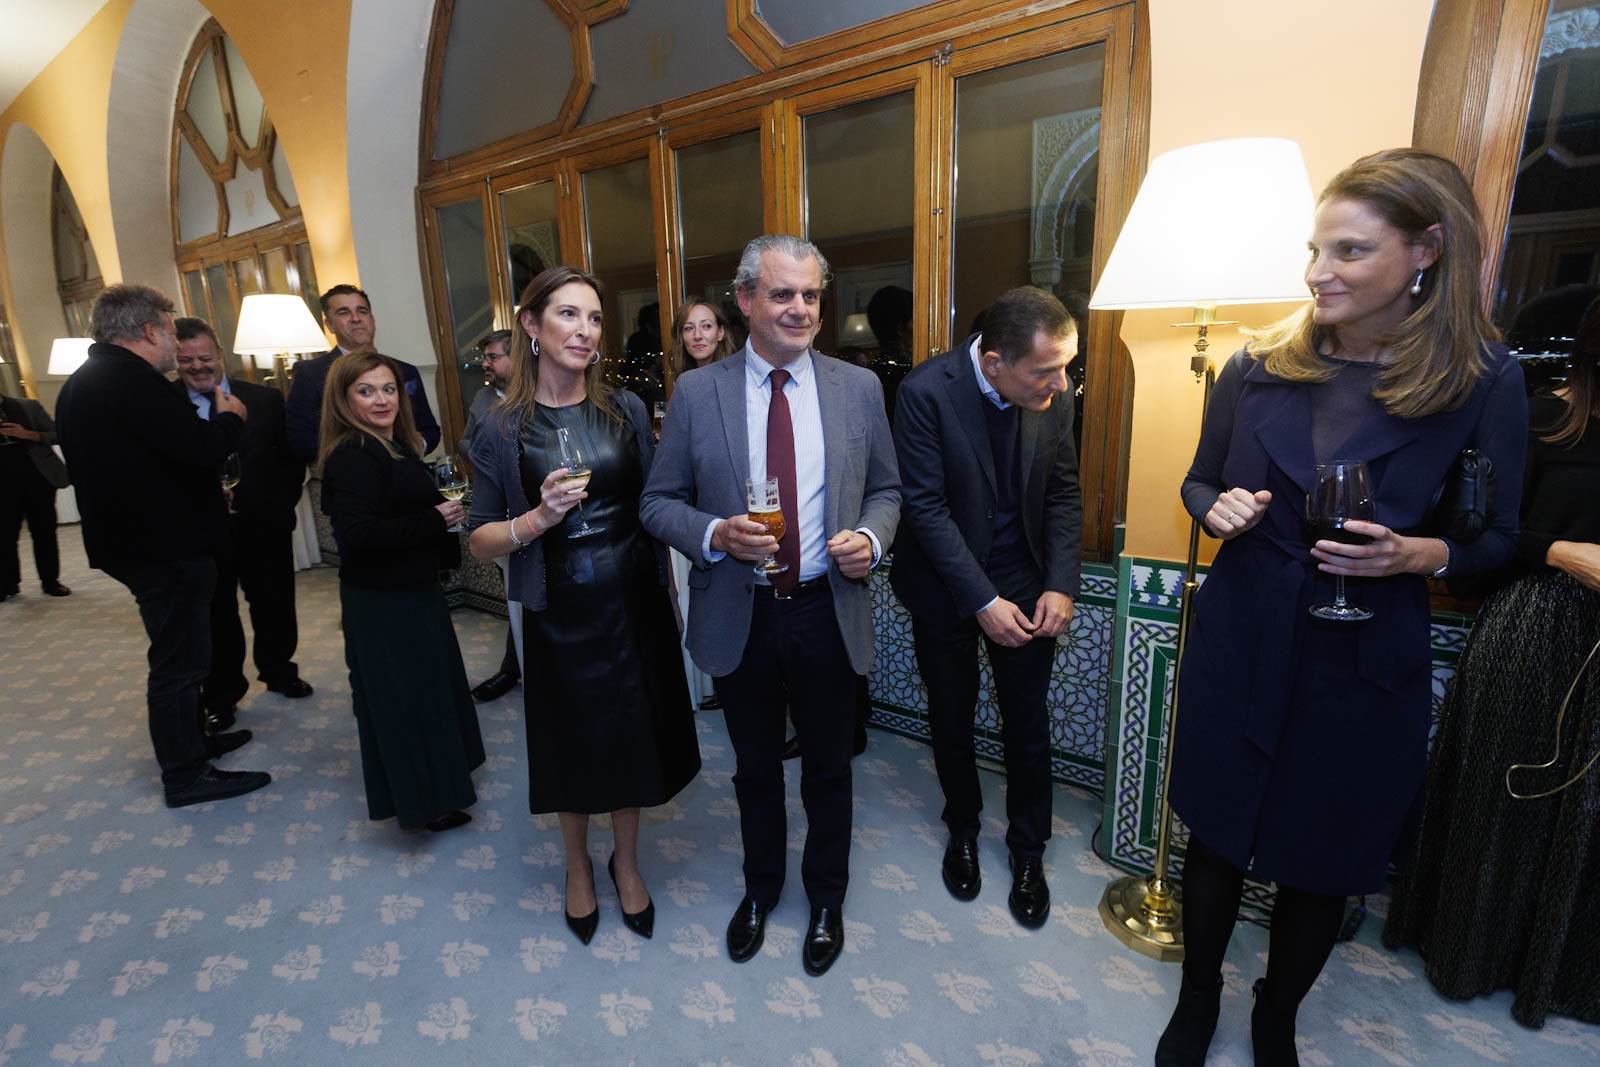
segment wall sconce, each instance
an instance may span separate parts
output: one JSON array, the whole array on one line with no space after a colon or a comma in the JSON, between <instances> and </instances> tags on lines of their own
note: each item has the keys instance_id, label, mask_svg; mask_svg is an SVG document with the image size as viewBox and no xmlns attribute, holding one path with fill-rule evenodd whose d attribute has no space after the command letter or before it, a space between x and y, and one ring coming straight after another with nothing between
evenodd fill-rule
<instances>
[{"instance_id":1,"label":"wall sconce","mask_svg":"<svg viewBox=\"0 0 1600 1067\"><path fill-rule=\"evenodd\" d=\"M47 365L47 374L51 376L70 376L87 360L89 347L95 342L90 338L67 337L54 339Z\"/></svg>"},{"instance_id":2,"label":"wall sconce","mask_svg":"<svg viewBox=\"0 0 1600 1067\"><path fill-rule=\"evenodd\" d=\"M1305 280L1305 243L1315 204L1300 148L1294 141L1271 138L1246 138L1195 144L1160 155L1151 164L1091 298L1090 309L1188 308L1191 321L1172 325L1198 329L1190 370L1202 384L1201 423L1215 377L1206 355L1208 326L1218 324L1217 305L1309 300ZM1179 692L1173 681L1159 794L1157 851L1152 875L1123 877L1109 884L1100 903L1101 917L1113 934L1135 951L1167 963L1183 959L1181 901L1167 877L1172 819L1168 799ZM1196 576L1200 525L1192 521L1180 606L1175 665L1181 663L1190 627L1192 597L1199 584Z\"/></svg>"},{"instance_id":3,"label":"wall sconce","mask_svg":"<svg viewBox=\"0 0 1600 1067\"><path fill-rule=\"evenodd\" d=\"M325 351L328 347L327 339L301 297L283 294L253 294L245 296L241 308L233 349L238 354L252 357L258 369L274 369L278 387L286 393L288 386L288 369L296 354Z\"/></svg>"}]
</instances>

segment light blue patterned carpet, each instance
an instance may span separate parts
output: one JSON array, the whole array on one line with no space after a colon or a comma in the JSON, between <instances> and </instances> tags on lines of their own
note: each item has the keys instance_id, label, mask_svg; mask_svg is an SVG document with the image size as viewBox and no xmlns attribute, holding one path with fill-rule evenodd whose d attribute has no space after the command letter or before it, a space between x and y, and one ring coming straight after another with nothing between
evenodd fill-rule
<instances>
[{"instance_id":1,"label":"light blue patterned carpet","mask_svg":"<svg viewBox=\"0 0 1600 1067\"><path fill-rule=\"evenodd\" d=\"M946 893L937 873L944 839L930 754L921 743L877 731L855 766L856 816L845 957L822 979L805 977L797 953L808 910L797 878L803 822L793 779L790 882L759 957L742 967L725 959L722 929L742 890L731 754L719 712L700 716L705 773L673 803L647 814L641 853L659 911L654 941L623 930L614 892L601 874L601 931L586 949L563 926L559 835L553 819L528 817L520 691L480 710L490 760L477 776L480 800L468 829L413 836L367 821L336 616L337 576L327 569L300 574L302 669L317 695L295 703L254 689L239 717L257 738L224 765L272 771L274 784L250 797L171 812L163 806L143 719L144 641L130 596L110 579L86 569L75 529L62 530L69 600L44 599L31 584L0 615L0 1064L331 1063L1073 1065L1147 1064L1178 987L1179 970L1129 953L1103 930L1095 905L1110 871L1090 850L1098 805L1061 788L1048 862L1056 902L1052 921L1038 933L1021 930L1005 910L1002 777L985 774L984 891L964 905ZM1507 993L1463 1004L1440 999L1421 975L1420 959L1379 947L1380 902L1357 942L1340 946L1301 1016L1303 1064L1569 1064L1600 1061L1600 1030L1556 1018L1541 1032L1512 1022ZM1213 1065L1248 1065L1249 985L1261 971L1266 932L1247 924L1233 941ZM464 611L454 621L474 681L499 661L504 622ZM600 871L611 846L603 830L592 847Z\"/></svg>"}]
</instances>

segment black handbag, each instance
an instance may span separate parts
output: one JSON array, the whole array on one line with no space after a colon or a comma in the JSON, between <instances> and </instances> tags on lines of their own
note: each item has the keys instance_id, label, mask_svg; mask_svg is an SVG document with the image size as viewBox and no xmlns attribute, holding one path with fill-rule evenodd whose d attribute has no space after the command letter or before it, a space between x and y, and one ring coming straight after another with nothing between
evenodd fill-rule
<instances>
[{"instance_id":1,"label":"black handbag","mask_svg":"<svg viewBox=\"0 0 1600 1067\"><path fill-rule=\"evenodd\" d=\"M1431 511L1433 533L1461 544L1472 543L1490 527L1493 518L1492 505L1494 486L1494 473L1492 460L1477 449L1469 447L1461 450L1435 496Z\"/></svg>"}]
</instances>

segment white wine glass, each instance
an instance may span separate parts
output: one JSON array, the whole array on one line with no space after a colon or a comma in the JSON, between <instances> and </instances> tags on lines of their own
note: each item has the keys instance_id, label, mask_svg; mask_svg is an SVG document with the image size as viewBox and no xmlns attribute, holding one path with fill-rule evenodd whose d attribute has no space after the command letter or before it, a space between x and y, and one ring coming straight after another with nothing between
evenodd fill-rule
<instances>
[{"instance_id":1,"label":"white wine glass","mask_svg":"<svg viewBox=\"0 0 1600 1067\"><path fill-rule=\"evenodd\" d=\"M448 501L463 501L468 493L470 484L457 456L447 453L434 465L434 479L440 494ZM459 532L464 528L460 523L448 528L450 532Z\"/></svg>"},{"instance_id":2,"label":"white wine glass","mask_svg":"<svg viewBox=\"0 0 1600 1067\"><path fill-rule=\"evenodd\" d=\"M589 482L592 472L589 456L570 427L558 427L557 439L561 457L561 462L567 473L556 483L568 493L582 492ZM588 537L604 531L604 527L590 525L584 514L582 501L578 500L577 505L579 525L567 533L568 538Z\"/></svg>"},{"instance_id":3,"label":"white wine glass","mask_svg":"<svg viewBox=\"0 0 1600 1067\"><path fill-rule=\"evenodd\" d=\"M239 454L235 452L229 454L223 462L220 474L220 484L226 495L230 493L241 482L242 472L242 462ZM236 514L230 495L228 502L228 514Z\"/></svg>"},{"instance_id":4,"label":"white wine glass","mask_svg":"<svg viewBox=\"0 0 1600 1067\"><path fill-rule=\"evenodd\" d=\"M1306 512L1308 542L1314 545L1319 539L1354 545L1370 543L1371 537L1344 530L1344 523L1350 520L1373 522L1376 518L1366 463L1355 461L1336 461L1316 466L1312 491L1307 495ZM1346 599L1344 574L1335 574L1335 598L1332 603L1312 606L1308 611L1314 618L1336 622L1360 622L1372 618L1373 614L1369 609L1350 604Z\"/></svg>"},{"instance_id":5,"label":"white wine glass","mask_svg":"<svg viewBox=\"0 0 1600 1067\"><path fill-rule=\"evenodd\" d=\"M785 533L785 525L780 496L779 479L775 477L747 479L747 512L749 520L761 524L774 539L781 540ZM756 564L754 571L757 575L765 577L786 572L789 568L787 564L777 561L774 554L769 554Z\"/></svg>"}]
</instances>

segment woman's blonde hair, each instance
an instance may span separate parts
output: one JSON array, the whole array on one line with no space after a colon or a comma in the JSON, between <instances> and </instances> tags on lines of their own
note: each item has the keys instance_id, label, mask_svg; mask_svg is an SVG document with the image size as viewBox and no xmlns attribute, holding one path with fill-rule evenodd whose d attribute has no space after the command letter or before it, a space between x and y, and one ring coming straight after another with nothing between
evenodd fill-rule
<instances>
[{"instance_id":1,"label":"woman's blonde hair","mask_svg":"<svg viewBox=\"0 0 1600 1067\"><path fill-rule=\"evenodd\" d=\"M602 283L594 276L572 267L559 265L547 269L536 276L524 290L515 318L510 348L511 369L505 395L496 409L501 414L503 430L507 432L513 423L530 418L534 410L541 359L522 323L523 315L530 314L538 322L558 289L575 282L589 285L603 304L604 294ZM613 398L614 389L604 381L599 361L590 364L585 373L586 394L599 410L618 421L624 419Z\"/></svg>"},{"instance_id":2,"label":"woman's blonde hair","mask_svg":"<svg viewBox=\"0 0 1600 1067\"><path fill-rule=\"evenodd\" d=\"M1390 414L1410 420L1461 406L1484 371L1483 347L1501 336L1485 314L1479 291L1482 248L1480 221L1471 188L1454 162L1420 149L1402 148L1379 152L1357 160L1334 177L1319 196L1318 205L1337 199L1357 201L1376 213L1413 244L1437 241L1437 260L1424 271L1413 311L1378 340L1393 356L1380 371L1373 395ZM1329 345L1338 354L1337 331L1315 324L1311 304L1254 335L1249 351L1274 375L1293 382L1328 381L1337 370L1320 357L1319 350ZM1436 237L1425 232L1436 224L1440 230Z\"/></svg>"},{"instance_id":3,"label":"woman's blonde hair","mask_svg":"<svg viewBox=\"0 0 1600 1067\"><path fill-rule=\"evenodd\" d=\"M728 318L722 309L708 300L700 299L690 299L681 304L674 315L672 323L672 339L668 352L668 365L674 378L698 365L692 362L683 343L683 330L688 316L695 307L706 307L724 333L705 364L715 363L731 355L733 351L732 335Z\"/></svg>"},{"instance_id":4,"label":"woman's blonde hair","mask_svg":"<svg viewBox=\"0 0 1600 1067\"><path fill-rule=\"evenodd\" d=\"M320 418L320 444L317 463L319 469L333 451L350 438L364 434L381 444L392 457L398 459L406 454L417 455L415 422L401 364L396 360L364 345L338 356L330 367L324 388ZM348 397L348 389L364 375L381 367L390 370L396 384L397 400L392 440L383 438L358 419L351 407Z\"/></svg>"}]
</instances>

